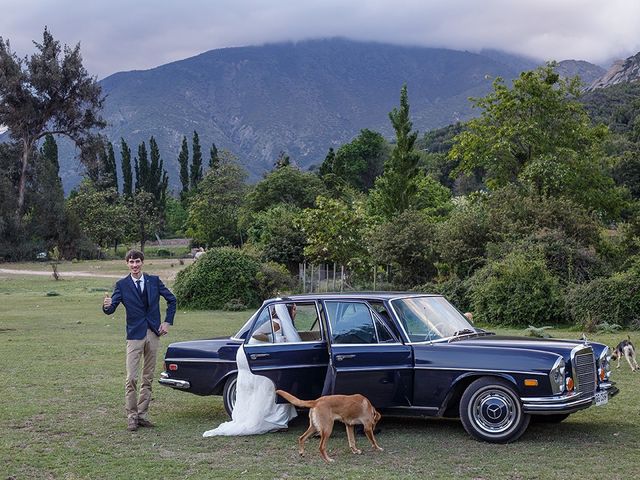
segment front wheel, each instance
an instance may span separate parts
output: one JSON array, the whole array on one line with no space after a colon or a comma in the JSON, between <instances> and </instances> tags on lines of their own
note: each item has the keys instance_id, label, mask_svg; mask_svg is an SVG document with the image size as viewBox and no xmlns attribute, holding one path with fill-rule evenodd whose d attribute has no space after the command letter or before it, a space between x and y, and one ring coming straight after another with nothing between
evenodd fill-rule
<instances>
[{"instance_id":1,"label":"front wheel","mask_svg":"<svg viewBox=\"0 0 640 480\"><path fill-rule=\"evenodd\" d=\"M223 401L224 407L228 415L232 418L232 413L235 406L236 400L237 374L232 374L227 380L224 387L223 394Z\"/></svg>"},{"instance_id":2,"label":"front wheel","mask_svg":"<svg viewBox=\"0 0 640 480\"><path fill-rule=\"evenodd\" d=\"M473 381L465 391L460 401L460 417L466 431L476 439L493 443L508 443L516 440L525 432L530 420L530 415L524 413L518 396L514 389L507 381L497 378L490 378L486 377Z\"/></svg>"}]
</instances>

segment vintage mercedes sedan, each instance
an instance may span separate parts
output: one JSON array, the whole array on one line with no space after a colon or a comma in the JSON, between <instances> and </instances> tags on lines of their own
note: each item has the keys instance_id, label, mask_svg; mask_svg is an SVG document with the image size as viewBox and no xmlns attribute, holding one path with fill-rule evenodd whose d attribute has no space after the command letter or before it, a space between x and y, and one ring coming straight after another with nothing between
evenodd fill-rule
<instances>
[{"instance_id":1,"label":"vintage mercedes sedan","mask_svg":"<svg viewBox=\"0 0 640 480\"><path fill-rule=\"evenodd\" d=\"M326 381L335 394L364 394L385 415L459 417L468 433L476 439L497 443L512 442L523 434L532 418L549 422L559 422L578 410L605 405L619 391L610 380L609 348L602 344L584 341L499 336L474 326L442 296L411 293L374 292L370 293L318 294L301 295L267 300L233 337L170 343L165 356L165 369L159 381L163 385L200 395L222 395L225 408L230 415L234 405L237 368L236 354L241 343L252 373L269 377L278 389L283 389L302 399L315 399L321 395ZM272 320L278 312L289 311L294 330L279 329Z\"/></svg>"}]
</instances>

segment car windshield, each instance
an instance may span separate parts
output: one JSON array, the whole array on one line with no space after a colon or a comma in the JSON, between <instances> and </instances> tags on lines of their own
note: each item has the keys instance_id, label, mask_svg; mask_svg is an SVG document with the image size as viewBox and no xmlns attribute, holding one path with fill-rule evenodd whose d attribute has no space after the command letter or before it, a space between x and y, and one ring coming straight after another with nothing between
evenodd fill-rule
<instances>
[{"instance_id":1,"label":"car windshield","mask_svg":"<svg viewBox=\"0 0 640 480\"><path fill-rule=\"evenodd\" d=\"M462 334L476 332L475 328L468 322L466 318L443 297L412 297L392 300L391 303L411 342L430 341Z\"/></svg>"}]
</instances>

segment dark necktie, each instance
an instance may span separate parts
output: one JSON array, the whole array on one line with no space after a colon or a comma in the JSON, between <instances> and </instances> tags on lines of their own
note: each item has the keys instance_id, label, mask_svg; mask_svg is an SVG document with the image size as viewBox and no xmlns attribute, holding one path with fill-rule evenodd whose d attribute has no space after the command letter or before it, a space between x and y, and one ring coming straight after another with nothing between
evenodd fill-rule
<instances>
[{"instance_id":1,"label":"dark necktie","mask_svg":"<svg viewBox=\"0 0 640 480\"><path fill-rule=\"evenodd\" d=\"M141 281L143 280L139 279L135 281L137 290L139 295L142 297Z\"/></svg>"}]
</instances>

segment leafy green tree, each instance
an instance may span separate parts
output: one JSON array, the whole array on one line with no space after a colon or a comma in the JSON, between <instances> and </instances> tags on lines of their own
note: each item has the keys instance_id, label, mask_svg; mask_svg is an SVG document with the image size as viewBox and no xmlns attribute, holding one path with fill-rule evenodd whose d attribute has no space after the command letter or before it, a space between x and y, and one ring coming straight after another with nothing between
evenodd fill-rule
<instances>
[{"instance_id":1,"label":"leafy green tree","mask_svg":"<svg viewBox=\"0 0 640 480\"><path fill-rule=\"evenodd\" d=\"M428 282L438 273L435 266L436 260L434 249L435 228L422 213L409 208L387 222L374 228L368 239L372 260L379 265L392 265L392 269L395 273L394 283L406 288L411 288Z\"/></svg>"},{"instance_id":2,"label":"leafy green tree","mask_svg":"<svg viewBox=\"0 0 640 480\"><path fill-rule=\"evenodd\" d=\"M82 232L96 244L102 247L113 246L116 250L118 244L132 234L132 213L129 206L119 200L118 194L114 189L102 190L97 189L91 182L85 181L70 197L68 201L69 210L79 224Z\"/></svg>"},{"instance_id":3,"label":"leafy green tree","mask_svg":"<svg viewBox=\"0 0 640 480\"><path fill-rule=\"evenodd\" d=\"M290 271L295 271L299 263L303 261L306 240L304 232L299 227L301 212L299 208L280 203L265 210L256 213L247 231L248 241L259 248L263 261L271 261L286 265Z\"/></svg>"},{"instance_id":4,"label":"leafy green tree","mask_svg":"<svg viewBox=\"0 0 640 480\"><path fill-rule=\"evenodd\" d=\"M318 196L315 208L304 209L301 220L301 225L307 239L307 244L304 249L305 256L313 262L332 262L357 268L363 267L368 262L368 254L364 240L368 222L363 202L355 202L348 204L341 200Z\"/></svg>"},{"instance_id":5,"label":"leafy green tree","mask_svg":"<svg viewBox=\"0 0 640 480\"><path fill-rule=\"evenodd\" d=\"M179 170L179 174L182 187L181 193L181 197L185 197L189 190L190 179L189 174L189 154L187 141L186 136L183 136L181 150L178 157Z\"/></svg>"},{"instance_id":6,"label":"leafy green tree","mask_svg":"<svg viewBox=\"0 0 640 480\"><path fill-rule=\"evenodd\" d=\"M192 162L190 172L190 187L193 191L198 185L203 177L202 156L198 133L194 130L192 141Z\"/></svg>"},{"instance_id":7,"label":"leafy green tree","mask_svg":"<svg viewBox=\"0 0 640 480\"><path fill-rule=\"evenodd\" d=\"M321 181L315 174L301 171L291 165L286 165L267 174L264 179L257 183L247 196L246 206L249 212L257 212L268 209L272 206L283 203L300 208L307 208L313 206L317 196L327 193Z\"/></svg>"},{"instance_id":8,"label":"leafy green tree","mask_svg":"<svg viewBox=\"0 0 640 480\"><path fill-rule=\"evenodd\" d=\"M457 135L449 156L460 161L459 171L470 173L479 168L485 172L487 184L492 190L513 182L538 195L562 196L570 198L591 210L597 211L611 218L617 216L624 197L614 187L613 181L608 175L608 165L601 147L607 135L607 129L602 126L594 126L579 101L580 89L579 79L563 79L553 69L553 63L536 70L522 73L510 89L499 77L494 83L494 91L485 97L473 100L474 106L482 110L480 117L471 120L464 131Z\"/></svg>"},{"instance_id":9,"label":"leafy green tree","mask_svg":"<svg viewBox=\"0 0 640 480\"><path fill-rule=\"evenodd\" d=\"M241 232L238 226L238 214L244 199L247 187L245 181L247 173L243 168L233 161L225 161L214 171L209 171L200 184L198 190L193 196L188 209L187 235L200 244L211 246L238 245L242 242Z\"/></svg>"},{"instance_id":10,"label":"leafy green tree","mask_svg":"<svg viewBox=\"0 0 640 480\"><path fill-rule=\"evenodd\" d=\"M99 115L104 99L96 79L88 75L82 63L79 44L72 49L66 46L63 52L61 47L45 27L42 43L34 42L37 51L28 58L21 59L10 49L9 42L0 38L0 123L8 127L12 137L18 141L21 147L21 168L18 180L16 214L17 219L23 212L29 164L33 161L32 154L38 141L49 133L68 137L81 149L92 135L92 130L103 127L105 123Z\"/></svg>"},{"instance_id":11,"label":"leafy green tree","mask_svg":"<svg viewBox=\"0 0 640 480\"><path fill-rule=\"evenodd\" d=\"M123 175L123 196L130 198L133 196L133 178L131 160L131 151L123 137L121 139L121 157L122 159L121 164Z\"/></svg>"},{"instance_id":12,"label":"leafy green tree","mask_svg":"<svg viewBox=\"0 0 640 480\"><path fill-rule=\"evenodd\" d=\"M373 208L386 218L390 218L412 206L417 188L415 178L419 171L418 164L420 157L414 146L418 133L412 131L412 123L409 118L409 108L407 88L404 84L401 90L400 107L393 109L389 116L396 135L396 144L389 159L385 162L383 175L376 180L375 188L379 193L374 197L379 203Z\"/></svg>"},{"instance_id":13,"label":"leafy green tree","mask_svg":"<svg viewBox=\"0 0 640 480\"><path fill-rule=\"evenodd\" d=\"M133 203L132 208L128 213L134 219L134 225L132 231L132 236L138 240L142 251L144 252L145 243L150 234L159 230L161 226L162 213L158 209L156 201L153 194L143 190L136 192Z\"/></svg>"},{"instance_id":14,"label":"leafy green tree","mask_svg":"<svg viewBox=\"0 0 640 480\"><path fill-rule=\"evenodd\" d=\"M187 222L188 214L182 203L173 197L169 195L166 200L166 233L173 235L184 235L186 222Z\"/></svg>"},{"instance_id":15,"label":"leafy green tree","mask_svg":"<svg viewBox=\"0 0 640 480\"><path fill-rule=\"evenodd\" d=\"M353 141L342 146L335 152L331 148L318 172L328 186L336 183L348 185L360 191L366 192L373 187L376 178L382 173L385 160L388 156L388 149L387 144L381 134L364 128Z\"/></svg>"}]
</instances>

